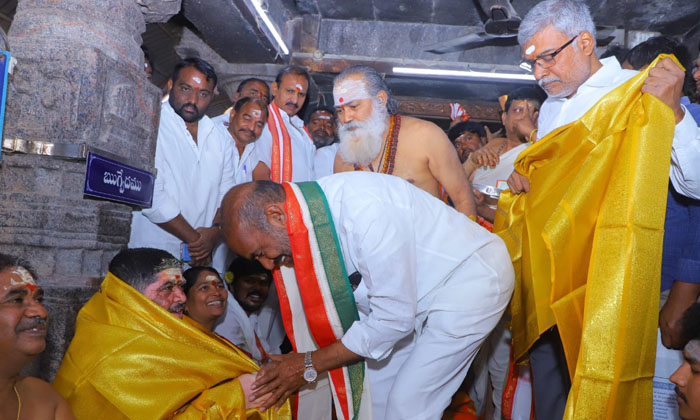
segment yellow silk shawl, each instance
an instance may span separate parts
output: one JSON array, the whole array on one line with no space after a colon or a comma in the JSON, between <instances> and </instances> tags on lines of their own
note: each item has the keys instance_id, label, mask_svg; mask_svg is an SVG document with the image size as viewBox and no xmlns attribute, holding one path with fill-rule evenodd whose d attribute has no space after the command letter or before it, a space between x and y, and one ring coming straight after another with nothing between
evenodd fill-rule
<instances>
[{"instance_id":1,"label":"yellow silk shawl","mask_svg":"<svg viewBox=\"0 0 700 420\"><path fill-rule=\"evenodd\" d=\"M515 195L507 191L501 195L494 230L507 244L516 271L516 282L511 306L515 358L522 358L541 333L556 324L560 333L572 381L565 419L652 419L652 379L654 370L663 232L671 148L675 125L673 110L651 95L640 92L649 70L642 72L607 94L580 119L551 133L521 153L515 163L515 169L530 180L530 193Z\"/></svg>"},{"instance_id":2,"label":"yellow silk shawl","mask_svg":"<svg viewBox=\"0 0 700 420\"><path fill-rule=\"evenodd\" d=\"M77 419L140 419L149 420L169 418L184 419L230 419L291 420L288 401L278 413L271 409L261 414L256 410L245 410L244 395L240 383L234 379L243 374L258 371L257 365L234 346L191 322L182 321L166 311L109 272L98 291L78 313L75 335L64 358L53 385L68 402Z\"/></svg>"}]
</instances>

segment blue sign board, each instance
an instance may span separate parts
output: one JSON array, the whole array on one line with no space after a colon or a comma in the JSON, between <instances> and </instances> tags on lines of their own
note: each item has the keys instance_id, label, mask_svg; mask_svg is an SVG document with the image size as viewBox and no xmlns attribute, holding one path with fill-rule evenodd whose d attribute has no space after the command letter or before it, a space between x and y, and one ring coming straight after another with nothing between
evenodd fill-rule
<instances>
[{"instance_id":1,"label":"blue sign board","mask_svg":"<svg viewBox=\"0 0 700 420\"><path fill-rule=\"evenodd\" d=\"M151 208L155 177L152 173L138 169L114 160L89 152L87 157L86 174L84 190L85 195L103 198L112 201L130 204L146 208Z\"/></svg>"},{"instance_id":2,"label":"blue sign board","mask_svg":"<svg viewBox=\"0 0 700 420\"><path fill-rule=\"evenodd\" d=\"M8 79L8 72L10 61L10 53L5 51L0 50L0 145L2 142L3 134L4 118L6 98ZM1 147L0 149L0 159L1 157Z\"/></svg>"}]
</instances>

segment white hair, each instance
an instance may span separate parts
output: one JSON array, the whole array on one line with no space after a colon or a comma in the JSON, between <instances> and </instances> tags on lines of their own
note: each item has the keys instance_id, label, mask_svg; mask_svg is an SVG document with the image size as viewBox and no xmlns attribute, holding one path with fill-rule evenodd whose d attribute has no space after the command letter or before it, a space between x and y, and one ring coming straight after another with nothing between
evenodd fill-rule
<instances>
[{"instance_id":1,"label":"white hair","mask_svg":"<svg viewBox=\"0 0 700 420\"><path fill-rule=\"evenodd\" d=\"M341 157L346 162L366 166L370 164L380 153L384 139L384 135L389 125L389 112L378 99L372 98L372 110L370 115L365 121L354 121L343 124L339 122L338 127L338 136L340 140L338 151Z\"/></svg>"},{"instance_id":2,"label":"white hair","mask_svg":"<svg viewBox=\"0 0 700 420\"><path fill-rule=\"evenodd\" d=\"M595 40L596 33L595 25L592 19L588 6L580 0L546 0L537 4L530 10L522 21L518 33L518 43L523 46L538 32L546 27L551 26L563 32L569 37L573 37L584 31L589 32Z\"/></svg>"}]
</instances>

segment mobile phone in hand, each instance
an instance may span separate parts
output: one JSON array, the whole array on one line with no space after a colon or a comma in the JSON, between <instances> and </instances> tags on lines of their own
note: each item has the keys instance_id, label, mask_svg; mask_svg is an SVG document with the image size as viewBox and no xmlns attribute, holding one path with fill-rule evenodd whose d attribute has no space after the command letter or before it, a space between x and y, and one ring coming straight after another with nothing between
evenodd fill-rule
<instances>
[{"instance_id":1,"label":"mobile phone in hand","mask_svg":"<svg viewBox=\"0 0 700 420\"><path fill-rule=\"evenodd\" d=\"M186 263L190 263L192 260L190 256L187 243L182 242L181 245L180 259L181 261Z\"/></svg>"}]
</instances>

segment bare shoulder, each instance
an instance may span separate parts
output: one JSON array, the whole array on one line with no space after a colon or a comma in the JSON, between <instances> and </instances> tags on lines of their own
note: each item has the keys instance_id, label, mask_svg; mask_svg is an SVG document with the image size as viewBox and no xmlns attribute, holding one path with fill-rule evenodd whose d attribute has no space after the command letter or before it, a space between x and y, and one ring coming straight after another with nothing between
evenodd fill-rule
<instances>
[{"instance_id":1,"label":"bare shoulder","mask_svg":"<svg viewBox=\"0 0 700 420\"><path fill-rule=\"evenodd\" d=\"M436 142L450 142L446 134L440 127L430 121L408 116L402 116L401 121L401 132L406 132L407 134L406 139L410 142L420 144L425 144L427 147Z\"/></svg>"},{"instance_id":2,"label":"bare shoulder","mask_svg":"<svg viewBox=\"0 0 700 420\"><path fill-rule=\"evenodd\" d=\"M17 387L22 399L22 411L27 410L26 415L32 415L26 418L66 420L74 420L74 417L67 403L59 393L48 383L38 378L32 377L24 377L18 382Z\"/></svg>"}]
</instances>

